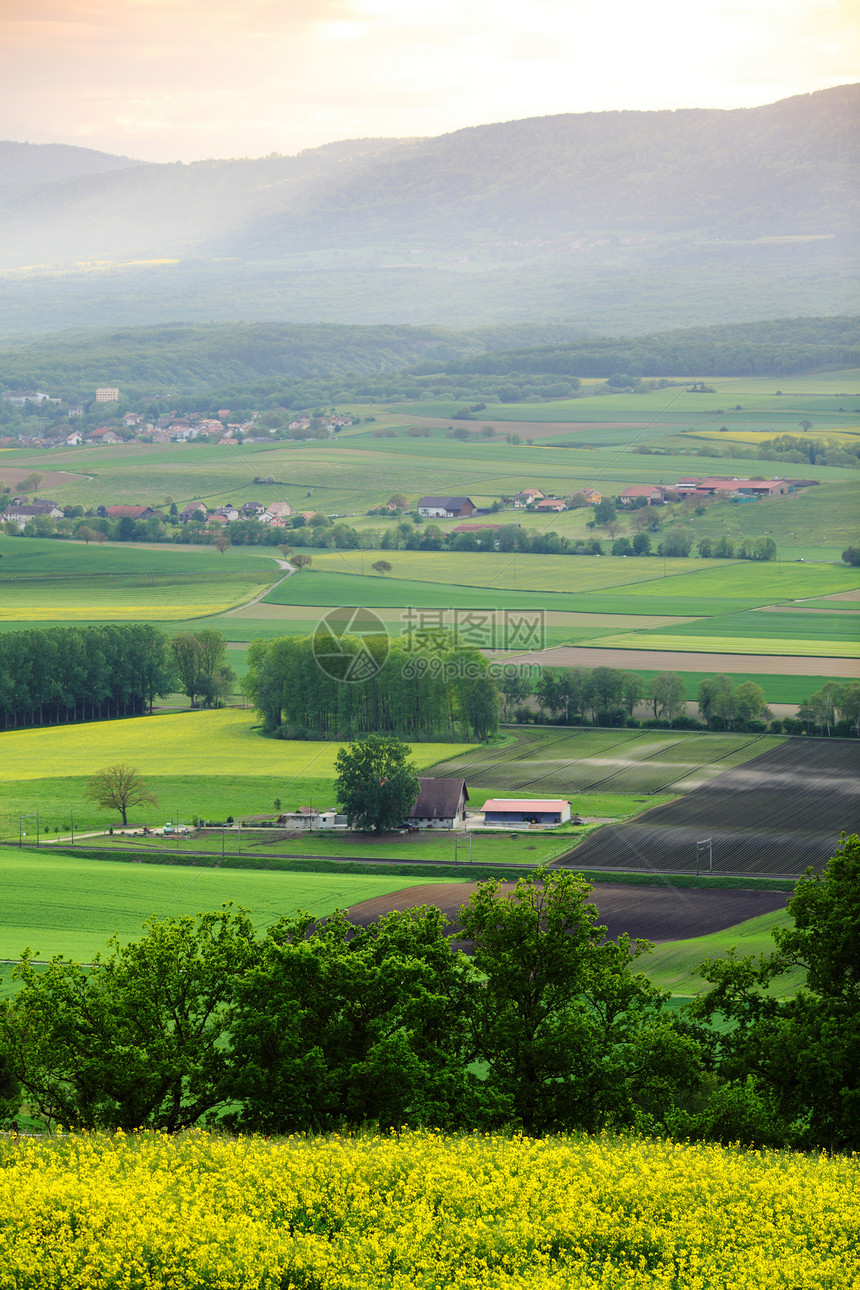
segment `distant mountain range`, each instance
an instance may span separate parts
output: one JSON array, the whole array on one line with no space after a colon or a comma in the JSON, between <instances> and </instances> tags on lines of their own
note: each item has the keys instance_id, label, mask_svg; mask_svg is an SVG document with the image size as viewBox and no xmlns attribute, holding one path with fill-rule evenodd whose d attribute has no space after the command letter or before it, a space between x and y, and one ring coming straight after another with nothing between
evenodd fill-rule
<instances>
[{"instance_id":1,"label":"distant mountain range","mask_svg":"<svg viewBox=\"0 0 860 1290\"><path fill-rule=\"evenodd\" d=\"M606 235L730 239L841 234L856 226L860 206L859 86L845 86L750 109L609 112L554 116L471 128L427 140L354 140L286 157L153 165L60 145L0 144L2 260L4 266L63 261L220 256L277 258L297 251L381 243L440 248L465 239L491 246L499 240L582 240Z\"/></svg>"},{"instance_id":2,"label":"distant mountain range","mask_svg":"<svg viewBox=\"0 0 860 1290\"><path fill-rule=\"evenodd\" d=\"M347 140L292 156L155 165L62 145L0 144L0 270L6 273L0 300L0 337L50 331L61 327L249 319L319 323L438 324L457 327L546 322L631 333L765 318L857 313L860 85L848 85L751 109L570 114L465 129L436 138Z\"/></svg>"}]
</instances>

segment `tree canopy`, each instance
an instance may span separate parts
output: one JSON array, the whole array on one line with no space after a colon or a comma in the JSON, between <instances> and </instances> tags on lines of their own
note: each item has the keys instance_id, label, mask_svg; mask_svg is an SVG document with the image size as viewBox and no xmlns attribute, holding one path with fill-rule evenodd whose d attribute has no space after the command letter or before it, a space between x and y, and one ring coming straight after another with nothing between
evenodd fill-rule
<instances>
[{"instance_id":1,"label":"tree canopy","mask_svg":"<svg viewBox=\"0 0 860 1290\"><path fill-rule=\"evenodd\" d=\"M337 771L336 790L339 804L354 826L361 830L385 831L394 827L409 814L417 799L419 788L418 776L407 744L393 736L368 735L339 750L334 763Z\"/></svg>"}]
</instances>

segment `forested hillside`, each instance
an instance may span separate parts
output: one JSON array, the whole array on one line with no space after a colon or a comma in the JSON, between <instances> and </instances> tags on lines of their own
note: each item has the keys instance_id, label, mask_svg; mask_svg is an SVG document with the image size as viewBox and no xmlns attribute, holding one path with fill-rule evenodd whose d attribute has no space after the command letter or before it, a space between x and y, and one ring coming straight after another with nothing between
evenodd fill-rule
<instances>
[{"instance_id":1,"label":"forested hillside","mask_svg":"<svg viewBox=\"0 0 860 1290\"><path fill-rule=\"evenodd\" d=\"M0 350L0 388L41 388L56 395L88 397L107 371L128 397L173 390L196 395L229 391L228 400L254 404L278 391L284 405L299 407L354 398L418 398L427 384L454 397L500 394L515 375L538 378L548 397L569 397L580 378L640 377L681 378L727 375L775 375L860 366L860 318L856 317L777 319L753 324L690 329L630 338L583 338L580 328L555 324L510 326L466 331L428 327L294 325L266 323L161 326L68 331Z\"/></svg>"}]
</instances>

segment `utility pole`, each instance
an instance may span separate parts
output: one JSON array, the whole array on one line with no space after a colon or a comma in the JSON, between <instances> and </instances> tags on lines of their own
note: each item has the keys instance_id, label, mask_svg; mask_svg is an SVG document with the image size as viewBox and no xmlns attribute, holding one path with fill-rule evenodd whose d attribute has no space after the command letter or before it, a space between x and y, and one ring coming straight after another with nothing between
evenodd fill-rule
<instances>
[{"instance_id":1,"label":"utility pole","mask_svg":"<svg viewBox=\"0 0 860 1290\"><path fill-rule=\"evenodd\" d=\"M700 859L702 851L707 847L708 853L708 857L709 873L713 874L713 843L711 838L697 841L696 846L696 876L700 877Z\"/></svg>"}]
</instances>

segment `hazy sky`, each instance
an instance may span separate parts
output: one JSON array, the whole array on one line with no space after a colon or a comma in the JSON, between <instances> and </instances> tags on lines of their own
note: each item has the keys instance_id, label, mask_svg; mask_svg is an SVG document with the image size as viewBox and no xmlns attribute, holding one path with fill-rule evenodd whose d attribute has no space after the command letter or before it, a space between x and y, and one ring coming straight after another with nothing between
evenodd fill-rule
<instances>
[{"instance_id":1,"label":"hazy sky","mask_svg":"<svg viewBox=\"0 0 860 1290\"><path fill-rule=\"evenodd\" d=\"M271 0L0 0L0 137L20 141L73 143L158 161L286 153L348 137L434 135L469 125L557 113L624 108L746 107L858 79L860 6L850 0L549 0Z\"/></svg>"}]
</instances>

